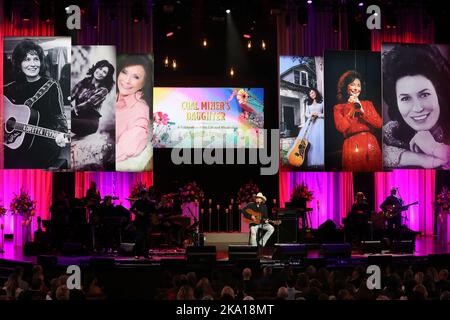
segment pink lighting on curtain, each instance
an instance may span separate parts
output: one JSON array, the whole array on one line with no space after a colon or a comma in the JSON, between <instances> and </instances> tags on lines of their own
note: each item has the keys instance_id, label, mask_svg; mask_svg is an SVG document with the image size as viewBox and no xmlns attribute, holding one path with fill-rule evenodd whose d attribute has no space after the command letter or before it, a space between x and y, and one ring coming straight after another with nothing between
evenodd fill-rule
<instances>
[{"instance_id":1,"label":"pink lighting on curtain","mask_svg":"<svg viewBox=\"0 0 450 320\"><path fill-rule=\"evenodd\" d=\"M0 217L0 223L4 223L5 228L4 232L5 234L14 233L14 225L13 218L9 211L9 206L15 194L19 194L22 187L27 191L32 199L37 201L36 217L40 217L43 219L50 219L50 214L49 210L52 202L52 186L53 178L52 173L39 170L0 170L0 204L8 210L7 215L1 219ZM33 231L37 229L37 219L34 217L32 227Z\"/></svg>"},{"instance_id":2,"label":"pink lighting on curtain","mask_svg":"<svg viewBox=\"0 0 450 320\"><path fill-rule=\"evenodd\" d=\"M91 181L95 181L100 192L102 198L107 195L116 196L118 197L124 207L129 208L129 201L124 199L130 196L130 191L136 183L141 182L148 187L153 186L153 172L136 173L118 172L75 172L75 198L81 198L85 197L86 191L89 187Z\"/></svg>"},{"instance_id":3,"label":"pink lighting on curtain","mask_svg":"<svg viewBox=\"0 0 450 320\"><path fill-rule=\"evenodd\" d=\"M342 218L345 217L350 210L354 199L353 182L353 174L350 172L299 172L295 173L285 172L280 172L279 176L280 186L280 206L284 208L285 202L289 201L295 186L303 182L307 184L309 189L314 192L314 199L307 206L313 208L313 212L311 213L312 227L316 228L328 219L332 220L338 225L342 224Z\"/></svg>"},{"instance_id":4,"label":"pink lighting on curtain","mask_svg":"<svg viewBox=\"0 0 450 320\"><path fill-rule=\"evenodd\" d=\"M405 205L419 200L419 204L411 207L403 213L408 219L405 224L411 229L429 235L433 234L434 212L433 204L436 196L435 187L436 170L420 170L394 170L391 172L379 172L375 173L375 192L376 208L379 208L379 206L390 192L392 186L398 187L400 195L403 199Z\"/></svg>"}]
</instances>

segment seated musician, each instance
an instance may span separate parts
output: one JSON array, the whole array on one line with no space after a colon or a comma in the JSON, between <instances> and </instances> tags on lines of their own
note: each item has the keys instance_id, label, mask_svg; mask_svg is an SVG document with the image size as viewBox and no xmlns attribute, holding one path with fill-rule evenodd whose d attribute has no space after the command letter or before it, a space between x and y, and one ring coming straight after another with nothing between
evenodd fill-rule
<instances>
[{"instance_id":1,"label":"seated musician","mask_svg":"<svg viewBox=\"0 0 450 320\"><path fill-rule=\"evenodd\" d=\"M175 198L168 201L162 198L156 208L156 212L152 215L151 220L152 230L161 232L166 235L167 243L169 246L173 246L182 247L184 238L184 227L173 218L180 216L177 204Z\"/></svg>"},{"instance_id":2,"label":"seated musician","mask_svg":"<svg viewBox=\"0 0 450 320\"><path fill-rule=\"evenodd\" d=\"M392 231L397 230L401 227L402 219L401 208L403 204L403 200L398 197L398 187L392 187L389 195L379 207L385 212L392 210L395 215L391 218L387 220L388 226L388 230Z\"/></svg>"},{"instance_id":3,"label":"seated musician","mask_svg":"<svg viewBox=\"0 0 450 320\"><path fill-rule=\"evenodd\" d=\"M258 244L265 246L268 240L273 233L274 232L274 228L269 222L268 212L265 203L267 199L260 191L255 197L255 202L248 203L245 207L241 209L241 213L247 218L255 222L250 224L250 244L256 247L257 243L257 232L261 229L266 231L261 240ZM249 212L250 210L255 212L260 215L260 224L255 224L259 218Z\"/></svg>"},{"instance_id":4,"label":"seated musician","mask_svg":"<svg viewBox=\"0 0 450 320\"><path fill-rule=\"evenodd\" d=\"M348 216L349 231L352 239L359 243L359 242L367 237L368 229L368 224L370 212L370 207L366 200L365 195L361 192L357 192L356 196L355 201L352 206L351 211Z\"/></svg>"}]
</instances>

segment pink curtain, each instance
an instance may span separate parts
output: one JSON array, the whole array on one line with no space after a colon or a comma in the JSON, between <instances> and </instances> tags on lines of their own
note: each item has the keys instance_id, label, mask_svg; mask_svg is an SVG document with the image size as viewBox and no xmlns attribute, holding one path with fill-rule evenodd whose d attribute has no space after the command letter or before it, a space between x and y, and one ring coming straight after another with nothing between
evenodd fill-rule
<instances>
[{"instance_id":1,"label":"pink curtain","mask_svg":"<svg viewBox=\"0 0 450 320\"><path fill-rule=\"evenodd\" d=\"M148 187L153 185L153 172L136 173L116 172L75 172L75 197L80 198L84 197L91 181L95 181L102 197L106 195L117 196L122 203L123 206L129 208L129 202L125 198L129 197L130 191L134 185L140 182L144 184Z\"/></svg>"},{"instance_id":2,"label":"pink curtain","mask_svg":"<svg viewBox=\"0 0 450 320\"><path fill-rule=\"evenodd\" d=\"M354 199L353 182L353 174L350 172L282 172L279 174L280 206L284 208L285 202L289 201L295 186L303 182L307 184L309 189L313 191L314 195L314 200L307 205L313 209L313 212L311 213L312 227L316 228L328 219L332 220L339 226L342 222L342 218L345 217L350 210Z\"/></svg>"},{"instance_id":3,"label":"pink curtain","mask_svg":"<svg viewBox=\"0 0 450 320\"><path fill-rule=\"evenodd\" d=\"M0 204L8 210L7 216L3 218L5 228L4 233L14 233L14 228L13 217L10 215L9 208L10 203L13 198L15 193L19 194L22 187L27 191L32 199L37 201L36 217L40 217L43 219L49 219L50 215L49 211L52 200L52 185L53 177L51 172L47 172L40 170L0 170ZM33 219L32 228L33 231L37 229L37 218Z\"/></svg>"},{"instance_id":4,"label":"pink curtain","mask_svg":"<svg viewBox=\"0 0 450 320\"><path fill-rule=\"evenodd\" d=\"M395 15L397 22L397 28L387 28L386 15L382 13L382 28L379 30L372 30L371 41L372 45L371 46L372 51L381 51L381 46L382 42L403 43L434 43L435 35L435 27L432 20L423 9L403 7L398 9Z\"/></svg>"},{"instance_id":5,"label":"pink curtain","mask_svg":"<svg viewBox=\"0 0 450 320\"><path fill-rule=\"evenodd\" d=\"M375 198L377 208L390 192L391 187L395 186L399 188L400 196L402 196L405 205L413 202L418 201L418 205L411 206L404 214L408 217L407 225L410 229L429 235L433 234L434 210L433 206L436 194L435 187L436 170L394 170L391 172L379 172L375 173Z\"/></svg>"}]
</instances>

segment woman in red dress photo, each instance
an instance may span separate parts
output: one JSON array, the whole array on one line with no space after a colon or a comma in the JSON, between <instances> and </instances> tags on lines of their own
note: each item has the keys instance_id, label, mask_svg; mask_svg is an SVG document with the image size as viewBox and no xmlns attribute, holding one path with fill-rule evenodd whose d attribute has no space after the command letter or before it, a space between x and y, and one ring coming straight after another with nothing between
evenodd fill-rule
<instances>
[{"instance_id":1,"label":"woman in red dress photo","mask_svg":"<svg viewBox=\"0 0 450 320\"><path fill-rule=\"evenodd\" d=\"M337 98L340 103L334 106L333 110L336 129L344 135L344 142L342 148L342 171L379 171L382 169L381 154L381 150L375 134L379 131L382 125L382 119L371 101L367 100L360 100L362 93L364 93L364 83L360 74L354 70L350 70L342 74L338 82L338 93Z\"/></svg>"}]
</instances>

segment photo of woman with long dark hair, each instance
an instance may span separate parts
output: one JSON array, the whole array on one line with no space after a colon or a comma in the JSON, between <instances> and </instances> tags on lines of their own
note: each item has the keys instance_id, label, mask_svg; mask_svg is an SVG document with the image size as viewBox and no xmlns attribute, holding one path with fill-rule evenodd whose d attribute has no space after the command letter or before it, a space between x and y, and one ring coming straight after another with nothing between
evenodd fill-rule
<instances>
[{"instance_id":1,"label":"photo of woman with long dark hair","mask_svg":"<svg viewBox=\"0 0 450 320\"><path fill-rule=\"evenodd\" d=\"M115 103L116 51L114 46L72 46L71 82L72 86L71 93L71 120L72 144L71 153L73 170L92 171L115 171Z\"/></svg>"},{"instance_id":2,"label":"photo of woman with long dark hair","mask_svg":"<svg viewBox=\"0 0 450 320\"><path fill-rule=\"evenodd\" d=\"M116 171L146 171L151 170L151 165L152 149L151 142L150 109L152 98L153 67L151 59L145 55L130 55L121 58L119 65L117 80L116 119Z\"/></svg>"},{"instance_id":3,"label":"photo of woman with long dark hair","mask_svg":"<svg viewBox=\"0 0 450 320\"><path fill-rule=\"evenodd\" d=\"M363 99L365 87L361 74L354 70L349 70L342 74L338 82L338 91L337 98L340 103L334 106L333 110L336 129L344 135L344 142L342 148L342 171L379 171L381 168L381 151L376 136L372 133L381 127L383 121L371 101Z\"/></svg>"},{"instance_id":4,"label":"photo of woman with long dark hair","mask_svg":"<svg viewBox=\"0 0 450 320\"><path fill-rule=\"evenodd\" d=\"M4 146L4 168L32 169L66 169L69 165L69 158L65 159L62 153L64 147L70 146L67 120L64 110L63 95L58 81L61 74L51 72L46 60L48 55L56 54L60 51L70 52L70 40L62 38L40 38L28 39L8 38L4 40L8 47L17 42L11 54L11 74L15 80L4 85ZM53 43L45 52L39 43ZM25 130L21 125L30 128L39 128L34 130ZM60 59L60 63L64 65L68 60Z\"/></svg>"},{"instance_id":5,"label":"photo of woman with long dark hair","mask_svg":"<svg viewBox=\"0 0 450 320\"><path fill-rule=\"evenodd\" d=\"M81 137L97 132L99 125L99 120L101 116L101 112L102 104L108 94L114 86L114 73L115 69L113 65L106 60L100 60L91 67L86 73L86 77L75 85L71 90L72 108L71 118L72 124L71 131L75 134Z\"/></svg>"},{"instance_id":6,"label":"photo of woman with long dark hair","mask_svg":"<svg viewBox=\"0 0 450 320\"><path fill-rule=\"evenodd\" d=\"M448 59L440 52L445 50L449 54L449 46L407 44L393 45L383 45L382 65L383 69L383 96L388 116L383 127L383 144L384 168L438 168L449 169L450 139L448 127L449 119L448 104L450 96L450 69Z\"/></svg>"}]
</instances>

